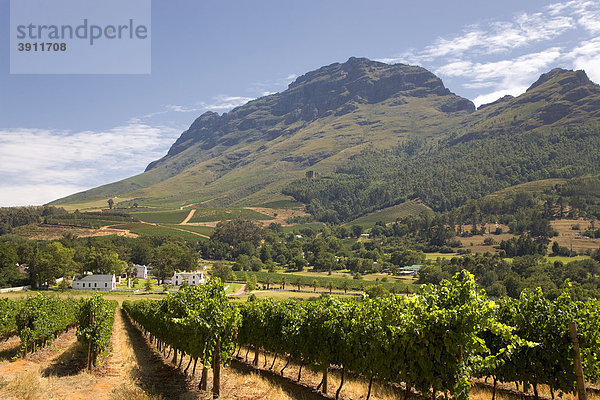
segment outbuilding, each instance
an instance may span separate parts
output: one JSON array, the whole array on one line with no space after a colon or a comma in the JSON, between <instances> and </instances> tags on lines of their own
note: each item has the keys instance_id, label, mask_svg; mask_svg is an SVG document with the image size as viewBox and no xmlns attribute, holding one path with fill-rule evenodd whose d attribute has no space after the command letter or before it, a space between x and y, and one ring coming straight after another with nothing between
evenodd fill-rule
<instances>
[{"instance_id":1,"label":"outbuilding","mask_svg":"<svg viewBox=\"0 0 600 400\"><path fill-rule=\"evenodd\" d=\"M112 275L84 275L73 278L73 282L72 287L76 290L106 291L108 291L116 289L116 279L114 274Z\"/></svg>"},{"instance_id":2,"label":"outbuilding","mask_svg":"<svg viewBox=\"0 0 600 400\"><path fill-rule=\"evenodd\" d=\"M185 280L189 286L204 284L205 282L205 277L203 271L197 271L193 272L175 272L171 279L171 283L173 287L180 287Z\"/></svg>"}]
</instances>

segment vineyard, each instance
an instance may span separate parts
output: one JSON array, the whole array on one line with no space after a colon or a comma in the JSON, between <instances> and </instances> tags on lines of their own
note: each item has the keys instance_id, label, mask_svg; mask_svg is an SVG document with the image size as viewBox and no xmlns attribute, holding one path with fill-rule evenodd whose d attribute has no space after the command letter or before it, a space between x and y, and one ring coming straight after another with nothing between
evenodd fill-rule
<instances>
[{"instance_id":1,"label":"vineyard","mask_svg":"<svg viewBox=\"0 0 600 400\"><path fill-rule=\"evenodd\" d=\"M158 357L150 360L162 370L169 364L169 374L177 373L179 389L193 384L193 392L208 394L209 386L213 397L231 398L231 387L223 393L229 379L237 379L225 365L267 373L281 378L294 366L293 376L279 385L296 385L295 390L317 396L370 399L376 387L389 387L397 394L391 397L419 396L430 398L468 399L475 383L487 382L491 398L496 398L496 388L507 382L537 398L539 388L549 389L553 398L578 391L577 365L581 365L585 382L598 382L600 375L600 300L579 301L571 297L571 290L566 286L558 297L549 300L540 290L525 290L518 299L502 298L494 301L478 288L471 275L464 271L439 285L424 286L419 295L377 298L347 299L325 297L316 301L257 299L243 303L231 303L225 295L222 284L217 278L202 286L189 286L160 300L123 301L124 318L118 313L120 323L136 331ZM87 353L87 369L103 368L100 355L110 352L117 302L103 299L99 294L78 300L38 295L18 300L0 299L0 334L3 338L18 337L20 342L18 357L34 354L66 330L77 326L76 338L80 349ZM154 388L156 378L146 374L146 379L136 378L136 387ZM344 387L360 381L359 394L348 395ZM162 398L177 398L170 385L161 392ZM252 375L252 380L264 383L260 377ZM574 341L570 329L577 328ZM121 398L133 396L127 391Z\"/></svg>"},{"instance_id":2,"label":"vineyard","mask_svg":"<svg viewBox=\"0 0 600 400\"><path fill-rule=\"evenodd\" d=\"M494 302L478 289L470 273L463 272L439 286L427 286L420 296L367 299L361 302L328 298L313 302L258 300L237 306L229 304L223 294L221 282L214 280L204 287L189 287L161 301L124 301L123 308L160 349L174 353L173 363L186 354L190 357L185 371L199 360L203 368L200 389L206 389L206 368L213 367L213 393L218 397L220 366L232 359L235 351L254 350L254 364L258 365L259 355L268 353L273 356L273 365L277 356L300 363L299 381L303 364L323 371L318 390L329 393L328 374L332 368L341 370L341 382L335 391L336 399L342 390L345 373L358 374L380 382L399 383L408 391L414 390L430 398L449 393L454 399L468 399L473 378L492 378L495 388L497 382L519 382L532 387L536 396L538 385L548 385L553 394L575 392L577 380L573 366L573 343L569 334L569 323L574 322L579 329L579 345L586 380L596 382L600 376L600 303L596 300L582 302L571 299L567 288L557 299L549 300L539 291L525 291L518 300L504 299ZM366 397L370 396L370 383Z\"/></svg>"},{"instance_id":3,"label":"vineyard","mask_svg":"<svg viewBox=\"0 0 600 400\"><path fill-rule=\"evenodd\" d=\"M39 294L23 300L0 299L0 334L3 339L7 339L14 335L18 336L20 340L19 355L24 356L46 346L61 333L77 326L77 338L90 349L88 355L88 367L96 366L98 354L106 354L109 348L112 329L117 302L104 300L100 294L96 294L90 298L78 300L50 297Z\"/></svg>"}]
</instances>

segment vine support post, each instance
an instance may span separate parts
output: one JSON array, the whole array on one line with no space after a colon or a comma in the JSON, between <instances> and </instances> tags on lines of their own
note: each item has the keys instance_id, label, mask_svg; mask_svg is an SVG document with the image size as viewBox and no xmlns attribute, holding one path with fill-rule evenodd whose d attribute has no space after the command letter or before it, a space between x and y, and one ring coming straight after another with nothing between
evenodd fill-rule
<instances>
[{"instance_id":1,"label":"vine support post","mask_svg":"<svg viewBox=\"0 0 600 400\"><path fill-rule=\"evenodd\" d=\"M328 388L328 366L325 366L325 368L323 372L323 378L322 383L323 381L322 389L322 393L327 394Z\"/></svg>"},{"instance_id":2,"label":"vine support post","mask_svg":"<svg viewBox=\"0 0 600 400\"><path fill-rule=\"evenodd\" d=\"M90 370L92 369L92 340L91 336L88 340L88 350L87 365L87 369ZM93 328L94 321L94 317L93 312L90 312L90 319L89 326Z\"/></svg>"},{"instance_id":3,"label":"vine support post","mask_svg":"<svg viewBox=\"0 0 600 400\"><path fill-rule=\"evenodd\" d=\"M217 339L213 359L214 364L213 365L213 399L216 399L220 397L220 392L221 370L221 361L220 357L221 345L220 339Z\"/></svg>"},{"instance_id":4,"label":"vine support post","mask_svg":"<svg viewBox=\"0 0 600 400\"><path fill-rule=\"evenodd\" d=\"M366 400L369 400L370 398L372 386L373 381L374 377L372 374L369 380L368 391L366 398Z\"/></svg>"},{"instance_id":5,"label":"vine support post","mask_svg":"<svg viewBox=\"0 0 600 400\"><path fill-rule=\"evenodd\" d=\"M172 364L177 365L178 354L178 350L176 347L174 350L174 356L172 360Z\"/></svg>"},{"instance_id":6,"label":"vine support post","mask_svg":"<svg viewBox=\"0 0 600 400\"><path fill-rule=\"evenodd\" d=\"M253 365L256 366L258 366L259 360L259 349L257 345L255 348L255 357L253 361Z\"/></svg>"},{"instance_id":7,"label":"vine support post","mask_svg":"<svg viewBox=\"0 0 600 400\"><path fill-rule=\"evenodd\" d=\"M336 400L339 398L339 395L341 391L342 387L344 383L345 368L343 366L341 374L341 380L340 385L337 390L336 393Z\"/></svg>"},{"instance_id":8,"label":"vine support post","mask_svg":"<svg viewBox=\"0 0 600 400\"><path fill-rule=\"evenodd\" d=\"M200 388L201 390L206 391L207 389L208 369L204 364L203 366L201 375Z\"/></svg>"},{"instance_id":9,"label":"vine support post","mask_svg":"<svg viewBox=\"0 0 600 400\"><path fill-rule=\"evenodd\" d=\"M572 343L573 343L574 357L573 361L576 378L578 400L587 400L587 395L585 389L585 384L583 371L581 359L580 350L577 331L577 324L572 320L569 324L569 331Z\"/></svg>"}]
</instances>

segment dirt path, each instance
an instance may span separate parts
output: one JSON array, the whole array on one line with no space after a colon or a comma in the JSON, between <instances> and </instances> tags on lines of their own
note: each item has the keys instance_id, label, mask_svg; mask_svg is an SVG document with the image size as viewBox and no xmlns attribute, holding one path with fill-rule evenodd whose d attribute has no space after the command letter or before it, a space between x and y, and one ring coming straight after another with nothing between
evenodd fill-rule
<instances>
[{"instance_id":1,"label":"dirt path","mask_svg":"<svg viewBox=\"0 0 600 400\"><path fill-rule=\"evenodd\" d=\"M246 288L246 284L244 284L239 290L232 294L234 296L239 296L245 293Z\"/></svg>"},{"instance_id":2,"label":"dirt path","mask_svg":"<svg viewBox=\"0 0 600 400\"><path fill-rule=\"evenodd\" d=\"M85 373L81 376L89 375L93 375L95 379L83 388L83 390L73 390L73 388L69 388L69 392L60 397L64 399L77 400L89 399L92 398L97 400L102 399L108 399L112 391L121 384L128 379L131 368L129 364L133 354L131 342L128 337L121 311L117 309L113 326L113 331L111 339L112 351L109 357L104 360L104 364L101 369L90 374Z\"/></svg>"},{"instance_id":3,"label":"dirt path","mask_svg":"<svg viewBox=\"0 0 600 400\"><path fill-rule=\"evenodd\" d=\"M191 209L189 213L185 219L179 224L182 225L186 225L190 220L193 216L196 210L197 209Z\"/></svg>"}]
</instances>

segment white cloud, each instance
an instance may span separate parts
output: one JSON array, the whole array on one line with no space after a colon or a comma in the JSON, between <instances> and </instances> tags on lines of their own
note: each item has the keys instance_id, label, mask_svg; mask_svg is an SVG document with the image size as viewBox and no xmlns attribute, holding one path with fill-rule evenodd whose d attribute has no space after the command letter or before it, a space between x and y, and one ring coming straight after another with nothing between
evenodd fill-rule
<instances>
[{"instance_id":1,"label":"white cloud","mask_svg":"<svg viewBox=\"0 0 600 400\"><path fill-rule=\"evenodd\" d=\"M71 194L85 190L89 188L88 186L67 185L53 184L26 184L10 185L0 184L0 206L5 207L36 205L41 205L53 200L67 196Z\"/></svg>"},{"instance_id":2,"label":"white cloud","mask_svg":"<svg viewBox=\"0 0 600 400\"><path fill-rule=\"evenodd\" d=\"M140 173L149 162L162 157L175 139L181 133L179 129L163 126L151 126L143 124L129 124L104 131L93 131L71 132L37 129L8 129L0 130L0 175L3 179L0 183L0 205L33 204L41 204L80 190L125 178Z\"/></svg>"},{"instance_id":3,"label":"white cloud","mask_svg":"<svg viewBox=\"0 0 600 400\"><path fill-rule=\"evenodd\" d=\"M193 108L177 105L168 105L164 107L168 108L166 109L175 112L180 112L184 113L191 112L196 112L200 110L197 108Z\"/></svg>"},{"instance_id":4,"label":"white cloud","mask_svg":"<svg viewBox=\"0 0 600 400\"><path fill-rule=\"evenodd\" d=\"M565 58L571 61L574 68L577 69L581 69L585 70L591 80L597 83L600 83L600 37L597 37L577 47L570 52L566 54Z\"/></svg>"},{"instance_id":5,"label":"white cloud","mask_svg":"<svg viewBox=\"0 0 600 400\"><path fill-rule=\"evenodd\" d=\"M214 97L212 102L208 103L204 102L199 102L199 108L204 110L219 111L227 111L244 104L254 99L253 97L235 96L223 95L219 95Z\"/></svg>"},{"instance_id":6,"label":"white cloud","mask_svg":"<svg viewBox=\"0 0 600 400\"><path fill-rule=\"evenodd\" d=\"M517 96L525 92L528 86L513 86L509 88L500 90L494 91L490 93L477 96L472 102L478 107L483 104L487 104L495 101L501 98L506 95Z\"/></svg>"},{"instance_id":7,"label":"white cloud","mask_svg":"<svg viewBox=\"0 0 600 400\"><path fill-rule=\"evenodd\" d=\"M532 82L539 76L540 72L548 70L562 54L559 48L551 48L543 51L524 55L516 58L489 62L455 61L438 68L435 72L443 76L452 77L459 77L467 80L463 87L474 89L493 89L488 93L481 94L473 100L476 106L493 101L507 94L516 95L523 93Z\"/></svg>"},{"instance_id":8,"label":"white cloud","mask_svg":"<svg viewBox=\"0 0 600 400\"><path fill-rule=\"evenodd\" d=\"M556 67L585 69L592 80L600 83L600 39L597 35L600 31L600 1L573 0L551 4L535 12L523 12L516 14L508 20L493 20L464 27L461 33L438 38L423 49L413 49L395 57L383 58L379 61L390 63L402 62L422 65L431 70L452 84L458 85L473 97L476 105L493 101L506 94L517 95L521 93L544 72Z\"/></svg>"}]
</instances>

